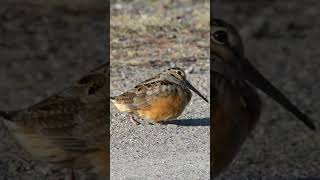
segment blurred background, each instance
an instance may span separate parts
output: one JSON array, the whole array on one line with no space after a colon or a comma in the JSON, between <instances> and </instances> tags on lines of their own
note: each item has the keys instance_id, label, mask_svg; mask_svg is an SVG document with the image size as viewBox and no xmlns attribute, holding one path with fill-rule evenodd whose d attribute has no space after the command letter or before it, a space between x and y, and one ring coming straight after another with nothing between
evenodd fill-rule
<instances>
[{"instance_id":1,"label":"blurred background","mask_svg":"<svg viewBox=\"0 0 320 180\"><path fill-rule=\"evenodd\" d=\"M106 59L106 9L107 5L105 1L97 0L88 1L82 0L49 0L27 1L17 0L0 0L0 7L0 109L5 110L19 109L33 104L61 90L90 70L100 64L105 63ZM0 179L3 180L7 179L11 180L24 179L22 180L62 179L63 172L59 169L52 169L46 164L33 161L27 159L24 153L15 144L15 140L9 135L1 120L0 125Z\"/></svg>"},{"instance_id":2,"label":"blurred background","mask_svg":"<svg viewBox=\"0 0 320 180\"><path fill-rule=\"evenodd\" d=\"M253 134L246 142L234 162L220 179L309 179L313 178L320 179L320 114L319 110L320 104L320 86L319 82L320 76L320 51L319 47L320 41L319 35L320 31L320 1L314 0L307 0L303 1L297 0L288 1L264 0L240 0L236 1L228 0L216 0L213 5L213 13L214 17L223 19L231 23L240 31L245 47L246 55L249 59L263 74L289 97L303 111L308 113L314 120L318 128L318 132L312 132L292 116L286 112L269 98L263 95L264 107L261 120Z\"/></svg>"}]
</instances>

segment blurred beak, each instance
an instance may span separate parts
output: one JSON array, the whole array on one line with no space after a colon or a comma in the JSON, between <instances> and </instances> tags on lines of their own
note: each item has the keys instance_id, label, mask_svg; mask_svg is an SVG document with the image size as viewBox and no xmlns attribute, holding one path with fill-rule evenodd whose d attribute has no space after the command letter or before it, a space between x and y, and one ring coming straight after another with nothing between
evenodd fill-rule
<instances>
[{"instance_id":1,"label":"blurred beak","mask_svg":"<svg viewBox=\"0 0 320 180\"><path fill-rule=\"evenodd\" d=\"M239 73L237 78L239 78L249 83L266 94L272 98L278 103L283 106L286 110L290 112L300 120L308 127L313 130L316 130L316 127L308 116L300 111L289 99L274 86L259 72L254 68L254 67L247 59L241 58L237 67L237 73Z\"/></svg>"},{"instance_id":2,"label":"blurred beak","mask_svg":"<svg viewBox=\"0 0 320 180\"><path fill-rule=\"evenodd\" d=\"M208 101L199 91L186 80L185 83L187 87L199 96L208 103Z\"/></svg>"}]
</instances>

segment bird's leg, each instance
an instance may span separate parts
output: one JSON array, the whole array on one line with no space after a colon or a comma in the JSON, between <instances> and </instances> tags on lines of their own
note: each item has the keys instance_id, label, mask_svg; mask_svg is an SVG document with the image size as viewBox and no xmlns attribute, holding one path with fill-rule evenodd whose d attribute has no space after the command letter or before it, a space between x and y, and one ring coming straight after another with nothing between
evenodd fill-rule
<instances>
[{"instance_id":1,"label":"bird's leg","mask_svg":"<svg viewBox=\"0 0 320 180\"><path fill-rule=\"evenodd\" d=\"M73 169L71 168L72 169L67 169L66 172L65 176L65 180L75 180L75 175Z\"/></svg>"},{"instance_id":2,"label":"bird's leg","mask_svg":"<svg viewBox=\"0 0 320 180\"><path fill-rule=\"evenodd\" d=\"M134 118L132 114L129 114L129 121L136 125L137 125L141 124L136 120Z\"/></svg>"}]
</instances>

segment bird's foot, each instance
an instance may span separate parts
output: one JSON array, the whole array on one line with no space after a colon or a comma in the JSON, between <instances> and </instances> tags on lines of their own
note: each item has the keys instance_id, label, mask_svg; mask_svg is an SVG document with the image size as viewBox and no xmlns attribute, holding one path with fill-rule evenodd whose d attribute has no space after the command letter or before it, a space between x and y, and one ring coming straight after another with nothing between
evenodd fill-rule
<instances>
[{"instance_id":1,"label":"bird's foot","mask_svg":"<svg viewBox=\"0 0 320 180\"><path fill-rule=\"evenodd\" d=\"M129 115L129 121L136 125L140 125L140 122L139 122L135 119L134 118L132 115Z\"/></svg>"}]
</instances>

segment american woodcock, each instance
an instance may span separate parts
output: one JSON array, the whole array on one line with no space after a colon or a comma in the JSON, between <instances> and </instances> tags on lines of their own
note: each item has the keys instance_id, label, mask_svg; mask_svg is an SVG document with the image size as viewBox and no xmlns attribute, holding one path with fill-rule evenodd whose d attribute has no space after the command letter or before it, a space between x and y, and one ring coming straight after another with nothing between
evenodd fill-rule
<instances>
[{"instance_id":1,"label":"american woodcock","mask_svg":"<svg viewBox=\"0 0 320 180\"><path fill-rule=\"evenodd\" d=\"M133 88L124 93L117 96L110 98L116 107L120 112L126 112L130 114L130 120L137 124L138 122L133 119L132 115L136 115L140 117L148 120L153 123L161 123L177 118L183 111L189 102L192 96L191 90L197 94L208 103L208 100L195 88L187 81L185 72L181 68L175 67L166 70L154 77L142 82Z\"/></svg>"},{"instance_id":2,"label":"american woodcock","mask_svg":"<svg viewBox=\"0 0 320 180\"><path fill-rule=\"evenodd\" d=\"M296 106L291 103L287 97L278 90L255 69L245 57L244 53L244 49L241 38L235 28L222 20L214 19L210 22L211 30L210 36L211 52L211 88L214 100L213 105L213 111L211 117L212 122L211 131L211 145L213 151L211 155L211 172L213 177L219 175L232 161L240 149L246 138L254 128L259 119L261 108L261 102L256 90L256 88L261 90L289 111L311 129L315 131L315 126L307 115L301 112Z\"/></svg>"},{"instance_id":3,"label":"american woodcock","mask_svg":"<svg viewBox=\"0 0 320 180\"><path fill-rule=\"evenodd\" d=\"M27 108L15 111L0 111L0 115L5 119L5 124L21 146L36 159L59 165L65 168L71 168L72 172L66 175L66 179L74 179L73 169L97 174L101 178L105 179L109 177L109 148L107 144L109 124L108 118L109 114L108 110L109 106L109 79L109 64L104 64L80 79L71 86L63 91Z\"/></svg>"}]
</instances>

